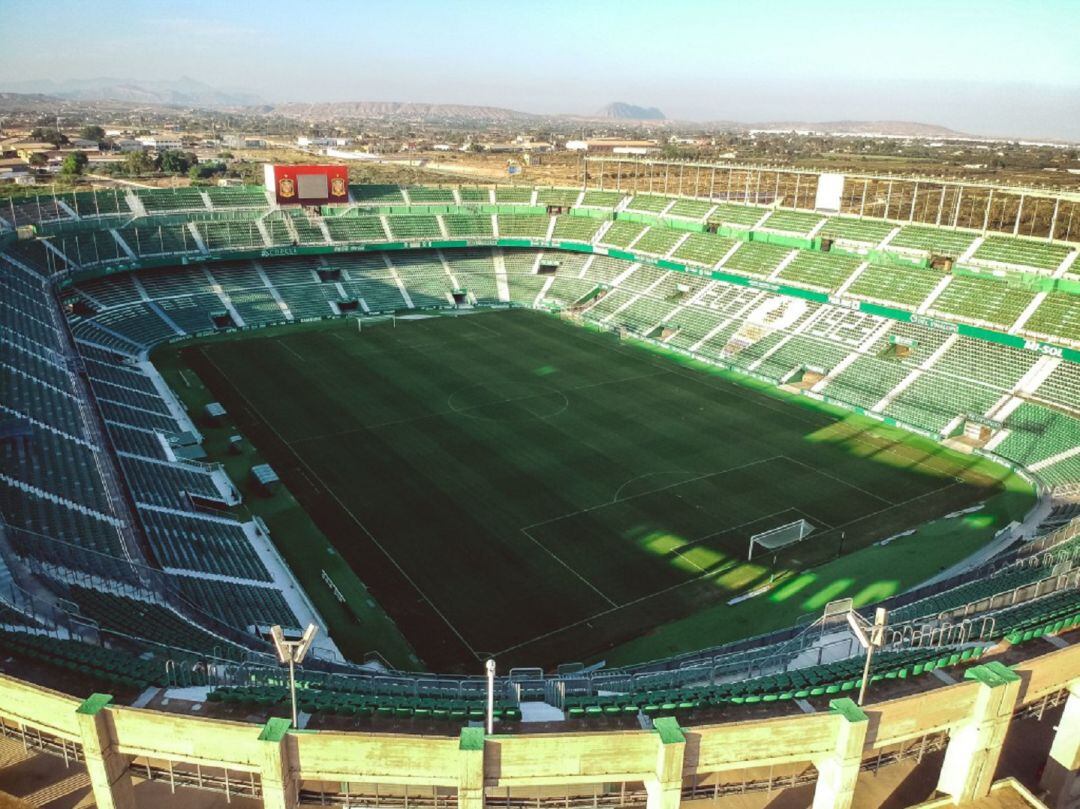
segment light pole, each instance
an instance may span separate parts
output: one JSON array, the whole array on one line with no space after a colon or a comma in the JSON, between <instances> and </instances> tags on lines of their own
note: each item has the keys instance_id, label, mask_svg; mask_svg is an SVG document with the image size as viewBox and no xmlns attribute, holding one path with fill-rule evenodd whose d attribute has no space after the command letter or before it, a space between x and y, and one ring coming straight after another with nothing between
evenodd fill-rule
<instances>
[{"instance_id":1,"label":"light pole","mask_svg":"<svg viewBox=\"0 0 1080 809\"><path fill-rule=\"evenodd\" d=\"M489 735L493 734L494 708L494 682L496 665L494 659L488 659L485 664L487 682L486 732Z\"/></svg>"},{"instance_id":2,"label":"light pole","mask_svg":"<svg viewBox=\"0 0 1080 809\"><path fill-rule=\"evenodd\" d=\"M272 626L270 632L279 660L283 664L288 664L289 670L289 680L292 716L292 724L294 728L298 727L294 665L302 663L311 646L318 629L317 625L310 623L298 641L285 640L281 625Z\"/></svg>"},{"instance_id":3,"label":"light pole","mask_svg":"<svg viewBox=\"0 0 1080 809\"><path fill-rule=\"evenodd\" d=\"M871 665L874 651L883 644L887 615L887 609L879 607L876 611L874 624L869 627L869 634L856 617L857 613L852 611L847 614L848 621L858 641L866 650L866 656L858 701L859 706L863 705L869 682Z\"/></svg>"}]
</instances>

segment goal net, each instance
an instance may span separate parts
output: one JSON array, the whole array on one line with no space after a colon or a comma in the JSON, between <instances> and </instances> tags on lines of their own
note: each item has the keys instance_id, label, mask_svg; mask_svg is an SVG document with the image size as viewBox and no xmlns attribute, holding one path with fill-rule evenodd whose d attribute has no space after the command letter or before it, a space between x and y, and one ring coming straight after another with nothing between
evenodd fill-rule
<instances>
[{"instance_id":1,"label":"goal net","mask_svg":"<svg viewBox=\"0 0 1080 809\"><path fill-rule=\"evenodd\" d=\"M751 536L749 545L748 560L752 559L756 547L769 551L776 551L803 540L814 530L814 526L805 519L800 519Z\"/></svg>"},{"instance_id":2,"label":"goal net","mask_svg":"<svg viewBox=\"0 0 1080 809\"><path fill-rule=\"evenodd\" d=\"M388 323L394 328L396 328L396 315L373 315L360 317L356 317L357 333L363 333L365 328L370 328L377 325Z\"/></svg>"}]
</instances>

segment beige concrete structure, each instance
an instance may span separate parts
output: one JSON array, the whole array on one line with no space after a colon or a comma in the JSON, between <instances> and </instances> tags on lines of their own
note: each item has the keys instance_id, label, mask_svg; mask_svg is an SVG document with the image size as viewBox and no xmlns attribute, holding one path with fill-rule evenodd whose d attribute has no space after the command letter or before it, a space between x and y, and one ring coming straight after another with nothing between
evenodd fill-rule
<instances>
[{"instance_id":1,"label":"beige concrete structure","mask_svg":"<svg viewBox=\"0 0 1080 809\"><path fill-rule=\"evenodd\" d=\"M1075 809L1080 806L1080 680L1071 685L1064 711L1059 723L1041 784L1047 791L1053 809Z\"/></svg>"},{"instance_id":2,"label":"beige concrete structure","mask_svg":"<svg viewBox=\"0 0 1080 809\"><path fill-rule=\"evenodd\" d=\"M166 766L169 780L180 767L225 770L225 786L245 784L272 809L298 806L304 783L403 788L430 793L438 787L463 809L482 809L488 794L554 787L588 793L597 785L644 784L648 809L677 809L688 789L717 774L776 767L802 771L813 765L818 774L813 802L814 809L848 809L852 804L860 769L887 750L932 734L948 734L948 746L938 788L956 805L986 797L1009 724L1017 710L1067 691L1069 696L1047 768L1048 787L1061 797L1058 807L1074 806L1080 741L1080 645L1073 645L1007 668L994 661L969 669L964 681L911 696L858 707L849 699L832 700L828 711L714 725L681 728L674 718L657 719L653 730L485 735L481 728L464 728L459 737L291 730L287 720L273 719L264 726L171 714L113 705L109 697L97 694L83 701L7 677L0 677L0 718L8 730L80 748L99 808L135 807L130 778Z\"/></svg>"}]
</instances>

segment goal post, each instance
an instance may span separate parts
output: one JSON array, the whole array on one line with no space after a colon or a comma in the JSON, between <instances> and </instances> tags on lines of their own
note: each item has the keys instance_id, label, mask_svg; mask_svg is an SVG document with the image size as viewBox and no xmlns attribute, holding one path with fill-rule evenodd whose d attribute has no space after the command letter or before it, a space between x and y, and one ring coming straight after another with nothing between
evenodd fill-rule
<instances>
[{"instance_id":1,"label":"goal post","mask_svg":"<svg viewBox=\"0 0 1080 809\"><path fill-rule=\"evenodd\" d=\"M814 530L814 526L805 519L797 520L751 536L748 551L748 561L752 559L756 545L767 551L776 551L804 540Z\"/></svg>"},{"instance_id":2,"label":"goal post","mask_svg":"<svg viewBox=\"0 0 1080 809\"><path fill-rule=\"evenodd\" d=\"M365 323L370 327L381 323L390 322L393 328L396 328L396 315L391 314L389 315L377 315L359 316L355 318L357 325L357 333L362 335Z\"/></svg>"}]
</instances>

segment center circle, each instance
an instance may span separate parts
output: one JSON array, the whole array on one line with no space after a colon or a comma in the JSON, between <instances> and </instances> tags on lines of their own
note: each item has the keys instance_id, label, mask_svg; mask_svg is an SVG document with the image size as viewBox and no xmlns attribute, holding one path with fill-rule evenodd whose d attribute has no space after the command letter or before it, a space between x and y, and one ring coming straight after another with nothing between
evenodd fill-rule
<instances>
[{"instance_id":1,"label":"center circle","mask_svg":"<svg viewBox=\"0 0 1080 809\"><path fill-rule=\"evenodd\" d=\"M538 418L542 419L559 415L569 407L569 401L562 392L548 386L530 381L500 380L468 385L455 391L448 396L447 405L452 412L465 417L495 421L517 421Z\"/></svg>"}]
</instances>

